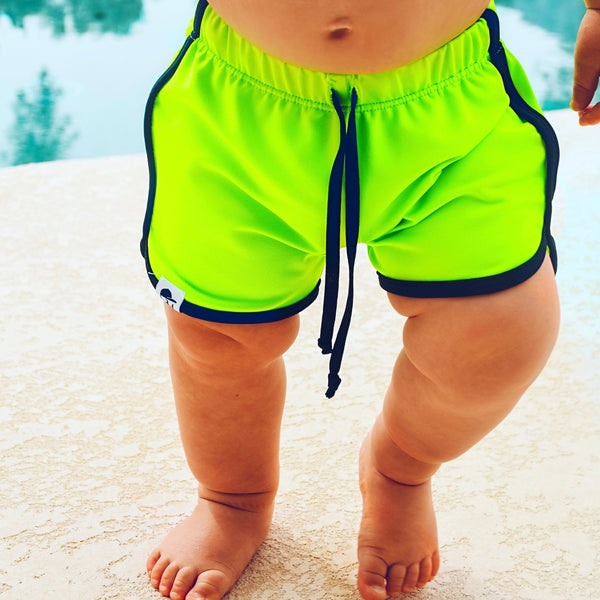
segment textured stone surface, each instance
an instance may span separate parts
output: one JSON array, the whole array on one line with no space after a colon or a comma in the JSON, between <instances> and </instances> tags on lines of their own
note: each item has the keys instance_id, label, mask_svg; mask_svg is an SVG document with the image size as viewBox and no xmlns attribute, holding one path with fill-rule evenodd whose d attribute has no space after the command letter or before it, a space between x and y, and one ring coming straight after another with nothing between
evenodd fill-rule
<instances>
[{"instance_id":1,"label":"textured stone surface","mask_svg":"<svg viewBox=\"0 0 600 600\"><path fill-rule=\"evenodd\" d=\"M147 553L193 506L195 489L181 450L171 399L162 308L146 280L138 248L146 185L145 158L136 156L23 166L0 171L0 275L4 299L0 330L0 597L8 599L43 597L49 600L157 600L160 596L148 585L144 566ZM597 569L600 557L600 262L599 129L579 130L570 112L551 113L563 145L563 164L555 225L562 261L559 277L564 313L560 340L548 367L511 416L475 449L441 470L435 484L443 562L437 581L415 596L424 600L528 600L599 599ZM378 409L401 337L401 319L393 314L362 252L358 270L358 300L342 374L344 381L334 400L323 398L327 362L316 349L320 302L304 312L302 334L288 356L290 383L283 433L281 490L271 534L229 597L233 600L356 600L354 543L360 508L355 464L359 445Z\"/></svg>"}]
</instances>

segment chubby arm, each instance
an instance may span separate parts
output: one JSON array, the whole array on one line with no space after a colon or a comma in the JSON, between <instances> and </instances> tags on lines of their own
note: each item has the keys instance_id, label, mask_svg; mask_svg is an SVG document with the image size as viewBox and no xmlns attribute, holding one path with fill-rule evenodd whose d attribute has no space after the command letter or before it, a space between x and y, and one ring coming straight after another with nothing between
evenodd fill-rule
<instances>
[{"instance_id":1,"label":"chubby arm","mask_svg":"<svg viewBox=\"0 0 600 600\"><path fill-rule=\"evenodd\" d=\"M590 105L598 85L600 74L600 0L585 0L587 10L582 20L576 42L575 53L574 87L571 108L579 113L579 121L581 125L590 125L600 123L600 102L594 106Z\"/></svg>"}]
</instances>

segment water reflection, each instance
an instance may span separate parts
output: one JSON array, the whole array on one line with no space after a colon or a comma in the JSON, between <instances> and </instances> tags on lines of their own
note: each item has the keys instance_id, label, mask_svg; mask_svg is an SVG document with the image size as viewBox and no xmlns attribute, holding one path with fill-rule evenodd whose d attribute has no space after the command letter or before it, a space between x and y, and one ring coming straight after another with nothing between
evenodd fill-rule
<instances>
[{"instance_id":1,"label":"water reflection","mask_svg":"<svg viewBox=\"0 0 600 600\"><path fill-rule=\"evenodd\" d=\"M18 90L13 107L14 111L14 121L8 133L8 138L12 146L12 155L9 159L12 165L55 160L62 158L78 135L71 128L71 119L67 116L59 116L57 108L58 100L62 94L62 90L54 85L47 71L43 70L40 74L36 87L28 94L25 90Z\"/></svg>"},{"instance_id":2,"label":"water reflection","mask_svg":"<svg viewBox=\"0 0 600 600\"><path fill-rule=\"evenodd\" d=\"M63 35L70 29L80 34L92 31L124 35L129 33L132 25L141 19L143 11L143 0L57 0L52 1L44 0L0 0L0 15L6 14L15 27L24 28L24 18L35 15L42 17L46 23L50 25L55 35Z\"/></svg>"},{"instance_id":3,"label":"water reflection","mask_svg":"<svg viewBox=\"0 0 600 600\"><path fill-rule=\"evenodd\" d=\"M510 7L519 11L527 22L559 35L563 42L572 48L581 20L586 9L584 3L580 0L562 0L558 1L540 0L497 0L497 5Z\"/></svg>"},{"instance_id":4,"label":"water reflection","mask_svg":"<svg viewBox=\"0 0 600 600\"><path fill-rule=\"evenodd\" d=\"M582 12L579 0L563 0L550 10L534 0L502 0L497 3L502 25L502 37L510 49L519 59L526 71L537 96L545 110L568 107L572 87L573 59L574 45ZM537 4L537 15L531 5Z\"/></svg>"}]
</instances>

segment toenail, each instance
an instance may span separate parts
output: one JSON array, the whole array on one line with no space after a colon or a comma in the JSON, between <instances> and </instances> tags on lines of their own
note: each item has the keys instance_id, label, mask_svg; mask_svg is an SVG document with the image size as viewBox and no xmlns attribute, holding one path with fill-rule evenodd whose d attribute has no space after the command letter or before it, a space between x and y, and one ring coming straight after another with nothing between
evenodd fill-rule
<instances>
[{"instance_id":1,"label":"toenail","mask_svg":"<svg viewBox=\"0 0 600 600\"><path fill-rule=\"evenodd\" d=\"M381 586L374 585L369 588L375 593L379 595L383 595L383 597L386 597L386 590L385 588Z\"/></svg>"}]
</instances>

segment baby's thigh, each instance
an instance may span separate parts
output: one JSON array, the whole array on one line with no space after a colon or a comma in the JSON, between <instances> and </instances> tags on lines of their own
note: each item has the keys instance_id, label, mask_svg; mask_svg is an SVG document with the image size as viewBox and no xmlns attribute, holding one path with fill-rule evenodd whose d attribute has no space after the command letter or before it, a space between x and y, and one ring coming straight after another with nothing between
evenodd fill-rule
<instances>
[{"instance_id":1,"label":"baby's thigh","mask_svg":"<svg viewBox=\"0 0 600 600\"><path fill-rule=\"evenodd\" d=\"M275 322L248 324L217 323L194 318L165 306L167 319L171 352L175 352L188 363L204 368L217 369L220 365L228 371L233 367L242 368L252 368L269 363L281 356L290 348L297 336L299 328L299 316L295 315Z\"/></svg>"},{"instance_id":2,"label":"baby's thigh","mask_svg":"<svg viewBox=\"0 0 600 600\"><path fill-rule=\"evenodd\" d=\"M479 397L484 390L487 397L513 391L522 392L537 376L545 364L555 343L559 325L559 301L551 260L547 257L541 267L533 276L517 286L492 294L458 298L410 298L389 294L390 302L396 311L409 317L404 328L404 347L409 358L420 372L443 388L465 398Z\"/></svg>"}]
</instances>

